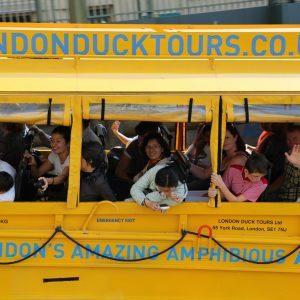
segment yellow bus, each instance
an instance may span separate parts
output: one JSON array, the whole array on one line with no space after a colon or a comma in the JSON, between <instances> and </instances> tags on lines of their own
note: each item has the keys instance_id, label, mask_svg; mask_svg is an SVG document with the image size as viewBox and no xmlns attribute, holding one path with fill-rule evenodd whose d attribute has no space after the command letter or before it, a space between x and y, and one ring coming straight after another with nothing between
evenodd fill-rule
<instances>
[{"instance_id":1,"label":"yellow bus","mask_svg":"<svg viewBox=\"0 0 300 300\"><path fill-rule=\"evenodd\" d=\"M68 196L66 202L39 202L25 201L0 203L0 259L1 299L251 299L291 299L299 295L300 251L300 203L236 203L222 202L220 198L199 202L186 202L171 208L164 214L152 211L135 203L102 201L80 203L80 177L82 120L114 120L176 122L177 133L176 148L183 148L186 123L212 123L211 143L212 170L217 171L226 122L300 122L300 26L266 26L119 25L0 24L0 122L59 125L71 126L70 163Z\"/></svg>"}]
</instances>

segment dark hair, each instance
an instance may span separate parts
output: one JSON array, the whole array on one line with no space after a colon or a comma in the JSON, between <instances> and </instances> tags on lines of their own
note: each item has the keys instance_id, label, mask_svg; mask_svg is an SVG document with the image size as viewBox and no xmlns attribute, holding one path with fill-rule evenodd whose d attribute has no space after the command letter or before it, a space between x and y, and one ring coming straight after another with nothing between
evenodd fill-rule
<instances>
[{"instance_id":1,"label":"dark hair","mask_svg":"<svg viewBox=\"0 0 300 300\"><path fill-rule=\"evenodd\" d=\"M10 190L13 187L14 181L11 175L6 172L2 171L0 173L0 191L2 192L6 192Z\"/></svg>"},{"instance_id":2,"label":"dark hair","mask_svg":"<svg viewBox=\"0 0 300 300\"><path fill-rule=\"evenodd\" d=\"M243 139L239 133L237 129L234 125L233 123L227 123L226 128L235 138L237 136L236 144L237 148L237 151L246 151L246 148L245 143Z\"/></svg>"},{"instance_id":3,"label":"dark hair","mask_svg":"<svg viewBox=\"0 0 300 300\"><path fill-rule=\"evenodd\" d=\"M209 124L204 123L200 123L197 129L195 137L193 143L193 145L196 151L195 152L195 157L196 159L199 155L203 155L201 156L206 157L206 153L204 152L204 148L206 144L205 138L204 137L206 132L211 132L211 125Z\"/></svg>"},{"instance_id":4,"label":"dark hair","mask_svg":"<svg viewBox=\"0 0 300 300\"><path fill-rule=\"evenodd\" d=\"M165 157L169 157L171 154L171 152L168 144L166 140L158 133L155 133L146 135L143 140L141 150L144 156L147 157L146 150L145 152L146 147L150 140L155 140L159 143L163 150L163 151L162 155Z\"/></svg>"},{"instance_id":5,"label":"dark hair","mask_svg":"<svg viewBox=\"0 0 300 300\"><path fill-rule=\"evenodd\" d=\"M54 134L60 134L64 139L67 144L71 143L70 142L71 135L71 131L69 127L65 126L56 126L58 127L54 128L51 134L51 135Z\"/></svg>"},{"instance_id":6,"label":"dark hair","mask_svg":"<svg viewBox=\"0 0 300 300\"><path fill-rule=\"evenodd\" d=\"M168 166L166 166L158 171L156 174L155 180L155 184L162 187L177 187L179 182L179 177L177 173L172 167Z\"/></svg>"},{"instance_id":7,"label":"dark hair","mask_svg":"<svg viewBox=\"0 0 300 300\"><path fill-rule=\"evenodd\" d=\"M149 133L158 133L159 131L160 123L158 122L150 122L142 121L135 127L135 131L137 135L142 136Z\"/></svg>"},{"instance_id":8,"label":"dark hair","mask_svg":"<svg viewBox=\"0 0 300 300\"><path fill-rule=\"evenodd\" d=\"M94 168L108 169L107 168L107 163L105 157L105 151L100 143L93 141L89 142L87 142L82 144L82 157Z\"/></svg>"},{"instance_id":9,"label":"dark hair","mask_svg":"<svg viewBox=\"0 0 300 300\"><path fill-rule=\"evenodd\" d=\"M288 133L296 131L300 131L300 125L292 123L293 124L288 124L287 128L287 132L290 132Z\"/></svg>"},{"instance_id":10,"label":"dark hair","mask_svg":"<svg viewBox=\"0 0 300 300\"><path fill-rule=\"evenodd\" d=\"M255 152L252 152L252 153L248 158L245 164L245 169L247 169L249 173L256 173L265 174L265 175L269 173L271 166L271 164L263 154Z\"/></svg>"}]
</instances>

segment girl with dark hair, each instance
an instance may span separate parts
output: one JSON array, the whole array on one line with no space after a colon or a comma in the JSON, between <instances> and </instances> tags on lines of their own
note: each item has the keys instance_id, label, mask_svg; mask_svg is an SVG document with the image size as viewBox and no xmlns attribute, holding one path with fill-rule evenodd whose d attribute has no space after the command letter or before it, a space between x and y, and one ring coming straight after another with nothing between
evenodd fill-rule
<instances>
[{"instance_id":1,"label":"girl with dark hair","mask_svg":"<svg viewBox=\"0 0 300 300\"><path fill-rule=\"evenodd\" d=\"M25 153L24 157L27 159L28 163L31 167L31 171L33 176L44 182L43 189L45 192L49 185L54 186L47 193L49 197L49 201L53 197L49 195L53 192L54 200L66 200L67 193L64 187L64 183L68 177L69 171L69 152L70 140L71 132L69 127L63 126L58 126L52 131L51 136L51 152L48 157L46 161L42 163L38 168L37 162L34 156L29 153ZM48 173L51 176L44 177L40 177Z\"/></svg>"},{"instance_id":2,"label":"girl with dark hair","mask_svg":"<svg viewBox=\"0 0 300 300\"><path fill-rule=\"evenodd\" d=\"M145 137L143 141L141 151L144 156L147 157L148 161L146 165L133 179L134 183L135 182L141 177L149 170L156 165L166 165L167 162L169 162L171 153L168 144L164 138L159 134L157 133L153 133L155 134L150 134Z\"/></svg>"},{"instance_id":3,"label":"girl with dark hair","mask_svg":"<svg viewBox=\"0 0 300 300\"><path fill-rule=\"evenodd\" d=\"M170 166L156 165L142 176L132 187L130 192L133 199L135 201L139 204L155 211L161 211L160 205L163 204L170 206L176 205L182 202L185 198L187 194L187 187L185 183L180 182L179 176L175 170Z\"/></svg>"},{"instance_id":4,"label":"girl with dark hair","mask_svg":"<svg viewBox=\"0 0 300 300\"><path fill-rule=\"evenodd\" d=\"M235 164L244 166L246 162L248 157L248 153L246 152L246 148L245 143L239 133L237 129L232 123L228 123L226 127L226 132L223 147L223 156L222 163L220 171L222 173L232 165Z\"/></svg>"},{"instance_id":5,"label":"girl with dark hair","mask_svg":"<svg viewBox=\"0 0 300 300\"><path fill-rule=\"evenodd\" d=\"M115 197L107 180L106 175L107 163L105 159L106 156L103 147L97 142L90 142L82 144L82 155L81 170L80 193L80 201L94 201L107 200L116 201Z\"/></svg>"},{"instance_id":6,"label":"girl with dark hair","mask_svg":"<svg viewBox=\"0 0 300 300\"><path fill-rule=\"evenodd\" d=\"M229 167L233 164L244 166L248 156L245 144L242 138L236 128L232 123L228 123L226 127L226 131L225 136L223 147L223 157L221 166L220 171L222 173ZM200 167L192 164L190 170L193 175L200 179L207 179L211 176L212 171L211 167Z\"/></svg>"}]
</instances>

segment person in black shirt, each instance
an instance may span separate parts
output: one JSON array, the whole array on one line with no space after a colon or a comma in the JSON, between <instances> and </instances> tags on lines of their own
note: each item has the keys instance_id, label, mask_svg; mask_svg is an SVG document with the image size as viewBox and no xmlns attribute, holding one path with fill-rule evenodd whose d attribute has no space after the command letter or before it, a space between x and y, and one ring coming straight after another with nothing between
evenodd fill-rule
<instances>
[{"instance_id":1,"label":"person in black shirt","mask_svg":"<svg viewBox=\"0 0 300 300\"><path fill-rule=\"evenodd\" d=\"M80 201L94 201L107 200L116 201L115 195L112 191L105 174L107 167L107 163L105 160L105 152L102 146L97 142L86 142L88 143L83 143L82 148L81 176L80 185Z\"/></svg>"}]
</instances>

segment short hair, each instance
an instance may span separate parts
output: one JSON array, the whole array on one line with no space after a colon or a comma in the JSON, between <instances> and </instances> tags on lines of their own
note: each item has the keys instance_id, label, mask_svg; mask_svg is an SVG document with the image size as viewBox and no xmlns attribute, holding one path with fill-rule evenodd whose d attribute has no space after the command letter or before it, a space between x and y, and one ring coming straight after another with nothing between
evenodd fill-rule
<instances>
[{"instance_id":1,"label":"short hair","mask_svg":"<svg viewBox=\"0 0 300 300\"><path fill-rule=\"evenodd\" d=\"M100 143L93 141L89 142L87 142L82 144L82 156L92 167L98 169L96 168L106 169L107 167L107 163L105 157L105 151Z\"/></svg>"},{"instance_id":2,"label":"short hair","mask_svg":"<svg viewBox=\"0 0 300 300\"><path fill-rule=\"evenodd\" d=\"M11 175L4 171L1 171L0 174L0 192L6 192L10 190L13 187L14 181Z\"/></svg>"},{"instance_id":3,"label":"short hair","mask_svg":"<svg viewBox=\"0 0 300 300\"><path fill-rule=\"evenodd\" d=\"M142 121L135 127L135 131L137 135L142 136L149 133L158 133L159 131L160 123L158 122L150 122Z\"/></svg>"},{"instance_id":4,"label":"short hair","mask_svg":"<svg viewBox=\"0 0 300 300\"><path fill-rule=\"evenodd\" d=\"M177 187L179 182L179 177L177 173L172 167L168 166L166 166L158 171L155 177L155 184L162 187Z\"/></svg>"},{"instance_id":5,"label":"short hair","mask_svg":"<svg viewBox=\"0 0 300 300\"><path fill-rule=\"evenodd\" d=\"M164 157L169 157L171 154L171 152L168 144L166 140L158 133L152 133L154 134L150 134L146 135L142 143L142 145L141 149L144 156L147 157L146 151L145 150L147 145L150 140L155 140L159 143L163 150L163 153L162 153Z\"/></svg>"},{"instance_id":6,"label":"short hair","mask_svg":"<svg viewBox=\"0 0 300 300\"><path fill-rule=\"evenodd\" d=\"M271 167L271 164L263 154L255 152L252 152L252 153L248 158L245 164L245 169L247 169L249 173L253 173L268 174Z\"/></svg>"},{"instance_id":7,"label":"short hair","mask_svg":"<svg viewBox=\"0 0 300 300\"><path fill-rule=\"evenodd\" d=\"M58 126L54 128L51 134L51 135L54 134L60 134L64 139L67 144L70 143L71 133L70 127L64 126Z\"/></svg>"}]
</instances>

